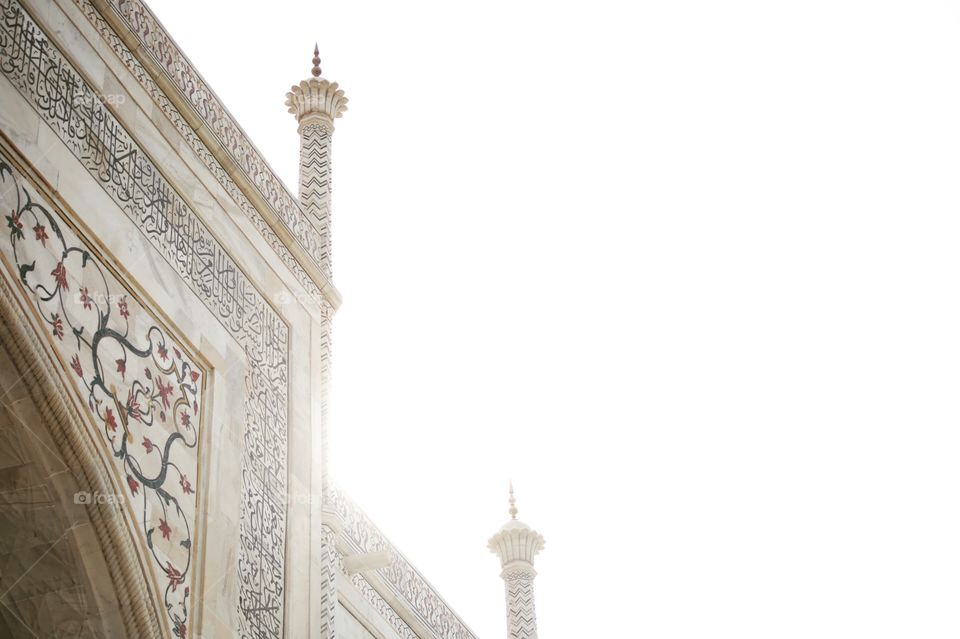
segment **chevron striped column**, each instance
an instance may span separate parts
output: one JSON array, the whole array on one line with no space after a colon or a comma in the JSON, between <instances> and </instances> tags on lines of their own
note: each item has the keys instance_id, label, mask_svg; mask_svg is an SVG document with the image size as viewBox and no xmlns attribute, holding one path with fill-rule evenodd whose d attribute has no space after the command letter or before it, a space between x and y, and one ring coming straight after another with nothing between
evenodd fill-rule
<instances>
[{"instance_id":1,"label":"chevron striped column","mask_svg":"<svg viewBox=\"0 0 960 639\"><path fill-rule=\"evenodd\" d=\"M544 538L534 530L516 518L517 511L511 485L510 496L510 509L511 519L488 541L488 548L500 558L502 569L501 575L505 584L508 639L538 639L534 594L534 580L537 574L533 565L535 556L545 545Z\"/></svg>"},{"instance_id":2,"label":"chevron striped column","mask_svg":"<svg viewBox=\"0 0 960 639\"><path fill-rule=\"evenodd\" d=\"M297 119L300 138L300 165L299 196L301 207L318 232L320 249L317 265L323 276L332 280L330 213L331 209L330 166L331 145L335 119L342 116L348 100L338 86L321 77L320 60L317 48L315 47L311 77L293 86L286 96L286 107ZM331 515L321 506L320 527L319 607L316 625L319 629L319 639L336 639L335 615L337 606L335 533L330 525ZM314 477L319 481L322 505L327 505L328 485L328 418L327 409L330 372L330 355L332 336L332 308L326 305L322 308L320 332L321 355L320 378L321 383L319 426L320 433L319 474Z\"/></svg>"},{"instance_id":3,"label":"chevron striped column","mask_svg":"<svg viewBox=\"0 0 960 639\"><path fill-rule=\"evenodd\" d=\"M333 129L332 125L324 121L313 121L299 126L300 140L300 179L299 190L301 206L319 231L321 246L320 268L324 275L330 278L332 273L330 218L331 182L330 160Z\"/></svg>"},{"instance_id":4,"label":"chevron striped column","mask_svg":"<svg viewBox=\"0 0 960 639\"><path fill-rule=\"evenodd\" d=\"M509 639L537 639L537 629L533 583L536 572L531 568L515 567L508 570L506 568L501 576L505 580L508 633Z\"/></svg>"},{"instance_id":5,"label":"chevron striped column","mask_svg":"<svg viewBox=\"0 0 960 639\"><path fill-rule=\"evenodd\" d=\"M300 202L303 209L319 232L321 245L319 268L327 278L331 278L331 234L330 230L331 168L330 160L332 135L334 130L334 120L342 116L348 100L335 82L331 82L321 77L320 60L315 47L311 77L293 86L287 94L286 104L289 112L295 115L299 124L298 131L300 135Z\"/></svg>"}]
</instances>

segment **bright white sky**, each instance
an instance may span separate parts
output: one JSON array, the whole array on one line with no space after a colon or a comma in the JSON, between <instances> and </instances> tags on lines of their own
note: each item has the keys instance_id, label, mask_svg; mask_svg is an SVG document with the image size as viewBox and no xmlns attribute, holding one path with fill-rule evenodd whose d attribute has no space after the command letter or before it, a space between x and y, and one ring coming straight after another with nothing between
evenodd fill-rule
<instances>
[{"instance_id":1,"label":"bright white sky","mask_svg":"<svg viewBox=\"0 0 960 639\"><path fill-rule=\"evenodd\" d=\"M537 605L544 638L629 637L664 639L956 638L960 629L960 4L943 1L663 2L311 2L278 0L262 3L153 0L151 6L288 185L296 185L298 137L282 102L290 85L308 76L313 43L319 40L325 78L338 81L352 100L334 138L335 276L345 300L335 326L333 473L483 639L505 636L502 584L485 540L505 521L507 479L515 481L521 517L545 535L548 545L538 559Z\"/></svg>"}]
</instances>

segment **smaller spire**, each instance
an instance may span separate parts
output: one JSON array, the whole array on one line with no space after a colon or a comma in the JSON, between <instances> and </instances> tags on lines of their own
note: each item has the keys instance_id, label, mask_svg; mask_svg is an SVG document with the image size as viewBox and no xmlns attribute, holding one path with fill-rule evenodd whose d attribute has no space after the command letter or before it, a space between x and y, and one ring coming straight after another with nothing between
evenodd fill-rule
<instances>
[{"instance_id":1,"label":"smaller spire","mask_svg":"<svg viewBox=\"0 0 960 639\"><path fill-rule=\"evenodd\" d=\"M509 490L509 499L510 507L508 512L511 516L512 520L516 520L516 516L519 510L516 507L516 501L514 495L514 491L513 487L511 479Z\"/></svg>"},{"instance_id":2,"label":"smaller spire","mask_svg":"<svg viewBox=\"0 0 960 639\"><path fill-rule=\"evenodd\" d=\"M319 77L321 74L320 64L321 60L319 56L319 51L318 46L315 42L314 56L312 60L313 65L311 73L313 77Z\"/></svg>"}]
</instances>

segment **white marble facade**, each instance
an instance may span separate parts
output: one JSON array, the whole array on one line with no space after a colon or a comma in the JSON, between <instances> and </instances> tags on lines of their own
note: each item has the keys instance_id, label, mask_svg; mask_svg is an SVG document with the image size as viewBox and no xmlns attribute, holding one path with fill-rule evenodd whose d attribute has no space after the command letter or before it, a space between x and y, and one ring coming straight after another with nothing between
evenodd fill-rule
<instances>
[{"instance_id":1,"label":"white marble facade","mask_svg":"<svg viewBox=\"0 0 960 639\"><path fill-rule=\"evenodd\" d=\"M343 93L317 73L292 89L290 106L303 136L301 194L289 194L141 0L0 0L0 196L6 234L0 242L0 416L5 452L0 457L0 557L5 558L0 578L0 636L161 637L301 637L474 639L466 625L363 513L325 475L330 325L341 298L331 279L329 152L336 118L345 108Z\"/></svg>"}]
</instances>

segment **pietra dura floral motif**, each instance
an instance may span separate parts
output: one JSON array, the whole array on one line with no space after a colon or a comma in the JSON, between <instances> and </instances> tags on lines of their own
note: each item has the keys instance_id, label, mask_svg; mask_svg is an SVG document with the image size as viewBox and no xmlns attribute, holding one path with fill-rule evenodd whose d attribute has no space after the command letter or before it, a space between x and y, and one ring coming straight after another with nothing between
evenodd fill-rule
<instances>
[{"instance_id":1,"label":"pietra dura floral motif","mask_svg":"<svg viewBox=\"0 0 960 639\"><path fill-rule=\"evenodd\" d=\"M280 637L282 633L285 571L289 329L193 210L90 86L16 0L0 0L0 70L153 247L158 257L164 260L242 348L247 360L243 390L245 415L242 440L237 572L239 634L243 637ZM158 527L153 539L164 538Z\"/></svg>"},{"instance_id":2,"label":"pietra dura floral motif","mask_svg":"<svg viewBox=\"0 0 960 639\"><path fill-rule=\"evenodd\" d=\"M183 349L119 283L53 210L16 174L7 162L0 158L0 200L8 236L1 249L15 270L14 276L32 299L51 341L84 399L104 445L109 451L125 494L123 498L142 525L143 544L160 586L170 627L175 637L186 637L187 631L196 506L198 428L200 423L202 372ZM105 500L116 496L89 495L88 499Z\"/></svg>"}]
</instances>

